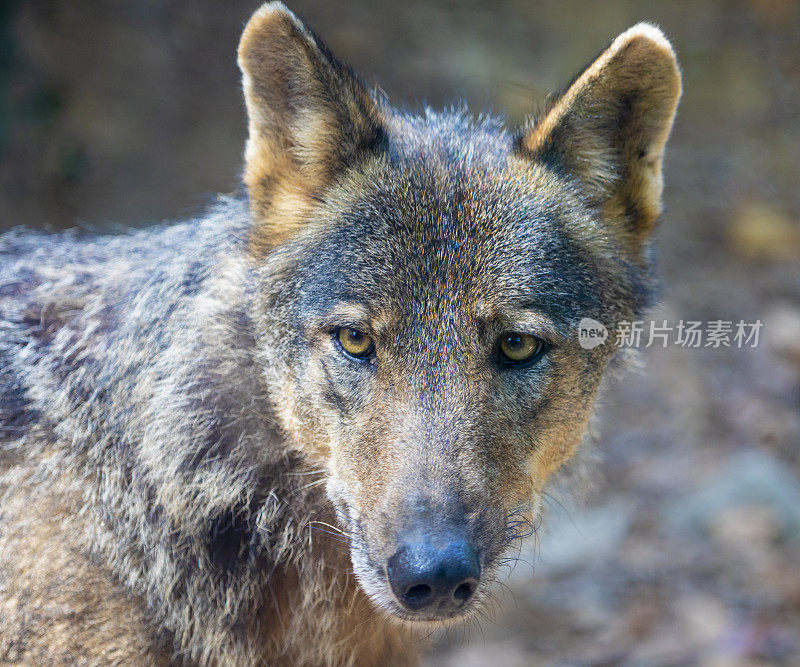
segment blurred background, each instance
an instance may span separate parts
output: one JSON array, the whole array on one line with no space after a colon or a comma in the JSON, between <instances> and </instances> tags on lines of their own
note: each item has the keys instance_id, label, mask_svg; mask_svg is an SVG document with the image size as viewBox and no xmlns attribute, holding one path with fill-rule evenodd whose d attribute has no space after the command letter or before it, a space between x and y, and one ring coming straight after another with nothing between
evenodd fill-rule
<instances>
[{"instance_id":1,"label":"blurred background","mask_svg":"<svg viewBox=\"0 0 800 667\"><path fill-rule=\"evenodd\" d=\"M396 105L415 110L423 100L436 108L465 97L473 110L505 110L510 123L521 121L613 37L640 19L656 21L674 41L684 72L684 94L666 160L665 214L658 235L658 256L666 289L653 319L764 322L757 348L648 348L642 353L642 369L613 382L602 404L597 448L602 458L594 488L580 504L556 489L538 539L524 546L519 563L479 624L436 635L428 665L800 665L800 116L800 3L789 0L690 2L593 1L401 2L295 0L288 2L369 85L379 85ZM218 192L236 192L246 129L235 58L238 37L256 1L20 0L0 3L0 229L22 224L34 227L117 229L195 214Z\"/></svg>"}]
</instances>

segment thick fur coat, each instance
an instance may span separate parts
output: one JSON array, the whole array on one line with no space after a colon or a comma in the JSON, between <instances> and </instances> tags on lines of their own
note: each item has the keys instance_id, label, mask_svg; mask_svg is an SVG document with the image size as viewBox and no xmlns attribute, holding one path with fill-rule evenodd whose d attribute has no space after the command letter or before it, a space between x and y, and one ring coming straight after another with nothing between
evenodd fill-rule
<instances>
[{"instance_id":1,"label":"thick fur coat","mask_svg":"<svg viewBox=\"0 0 800 667\"><path fill-rule=\"evenodd\" d=\"M642 24L623 34L529 125L513 133L495 119L471 120L464 112L401 114L371 95L287 9L275 2L262 7L247 26L238 52L251 128L245 159L246 198L221 200L201 219L108 237L11 231L0 244L0 662L48 664L413 664L419 631L467 617L485 600L504 551L536 520L545 485L578 451L613 345L582 350L574 333L582 316L612 326L646 308L653 292L646 244L660 210L662 154L681 90L674 52L658 29ZM456 534L479 555L479 576L463 605L448 615L411 611L388 578L386 564L411 538L428 542ZM539 344L524 364L507 363L496 342L515 338ZM373 342L370 355L355 358L336 342L343 328Z\"/></svg>"}]
</instances>

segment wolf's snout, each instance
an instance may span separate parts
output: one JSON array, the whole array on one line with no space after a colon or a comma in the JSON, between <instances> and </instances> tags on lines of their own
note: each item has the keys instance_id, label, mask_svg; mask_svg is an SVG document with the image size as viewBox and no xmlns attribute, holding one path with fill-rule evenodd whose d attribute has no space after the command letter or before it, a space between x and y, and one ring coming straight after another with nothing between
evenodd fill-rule
<instances>
[{"instance_id":1,"label":"wolf's snout","mask_svg":"<svg viewBox=\"0 0 800 667\"><path fill-rule=\"evenodd\" d=\"M402 545L388 561L387 572L390 586L398 602L406 609L417 612L424 611L437 614L447 614L463 607L477 590L481 569L477 552L463 539L453 539L441 549L428 541Z\"/></svg>"}]
</instances>

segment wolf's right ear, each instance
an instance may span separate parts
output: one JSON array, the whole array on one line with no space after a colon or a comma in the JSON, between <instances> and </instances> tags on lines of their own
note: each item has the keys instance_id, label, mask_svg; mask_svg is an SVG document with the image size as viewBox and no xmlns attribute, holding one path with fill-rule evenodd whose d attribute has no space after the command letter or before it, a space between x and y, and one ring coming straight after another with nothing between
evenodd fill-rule
<instances>
[{"instance_id":1,"label":"wolf's right ear","mask_svg":"<svg viewBox=\"0 0 800 667\"><path fill-rule=\"evenodd\" d=\"M238 63L243 75L243 86L249 121L249 135L246 148L244 177L253 211L264 228L258 230L259 245L272 246L289 237L299 223L304 206L346 169L380 146L385 135L380 113L371 95L357 80L350 70L338 62L316 36L280 2L270 2L261 6L250 19L241 38L238 51Z\"/></svg>"}]
</instances>

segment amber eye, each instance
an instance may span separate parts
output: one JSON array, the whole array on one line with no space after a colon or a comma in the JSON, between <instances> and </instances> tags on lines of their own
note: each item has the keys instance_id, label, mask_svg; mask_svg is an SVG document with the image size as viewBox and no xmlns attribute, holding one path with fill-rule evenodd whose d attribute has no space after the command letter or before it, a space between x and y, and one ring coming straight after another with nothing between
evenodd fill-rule
<instances>
[{"instance_id":1,"label":"amber eye","mask_svg":"<svg viewBox=\"0 0 800 667\"><path fill-rule=\"evenodd\" d=\"M541 355L545 347L543 341L531 335L514 332L510 332L502 335L500 339L499 350L501 359L504 363L515 365L524 364L533 361Z\"/></svg>"},{"instance_id":2,"label":"amber eye","mask_svg":"<svg viewBox=\"0 0 800 667\"><path fill-rule=\"evenodd\" d=\"M334 331L334 337L344 352L349 355L358 359L365 359L369 357L374 350L374 343L371 337L360 331L352 328L344 327Z\"/></svg>"}]
</instances>

